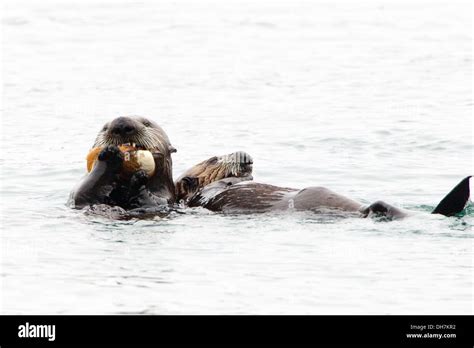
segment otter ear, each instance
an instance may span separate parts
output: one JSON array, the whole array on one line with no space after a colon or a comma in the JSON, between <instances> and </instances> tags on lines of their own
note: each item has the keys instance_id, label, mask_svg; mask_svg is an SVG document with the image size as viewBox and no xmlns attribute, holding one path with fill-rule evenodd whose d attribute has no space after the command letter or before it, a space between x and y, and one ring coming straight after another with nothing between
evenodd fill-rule
<instances>
[{"instance_id":1,"label":"otter ear","mask_svg":"<svg viewBox=\"0 0 474 348\"><path fill-rule=\"evenodd\" d=\"M171 145L169 145L168 149L170 153L173 153L177 152L177 149L175 148Z\"/></svg>"}]
</instances>

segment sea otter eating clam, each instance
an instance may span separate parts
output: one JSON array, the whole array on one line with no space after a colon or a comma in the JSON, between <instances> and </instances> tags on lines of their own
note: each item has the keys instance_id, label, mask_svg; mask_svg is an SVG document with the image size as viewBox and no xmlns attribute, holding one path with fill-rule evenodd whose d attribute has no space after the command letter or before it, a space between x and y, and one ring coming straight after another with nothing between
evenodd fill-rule
<instances>
[{"instance_id":1,"label":"sea otter eating clam","mask_svg":"<svg viewBox=\"0 0 474 348\"><path fill-rule=\"evenodd\" d=\"M146 118L137 116L128 116L117 118L105 124L98 134L90 152L87 156L87 169L88 173L71 195L71 202L74 207L82 207L97 204L117 205L125 209L136 208L142 206L167 205L175 202L175 190L172 175L172 166L171 153L176 151L165 132L162 128L152 121Z\"/></svg>"},{"instance_id":2,"label":"sea otter eating clam","mask_svg":"<svg viewBox=\"0 0 474 348\"><path fill-rule=\"evenodd\" d=\"M366 205L331 191L323 187L309 187L302 189L288 188L253 182L251 177L253 161L249 155L243 152L237 152L230 155L214 157L199 163L184 173L174 185L172 178L172 164L171 155L175 150L164 130L155 123L143 117L119 117L104 125L99 133L87 157L87 167L88 173L71 196L72 206L79 208L90 206L105 205L111 207L118 207L127 211L142 212L172 205L179 201L190 207L200 206L213 211L236 213L251 213L284 210L305 210L320 213L332 211L337 213L356 214L363 217L378 215L390 218L403 218L411 213L381 201ZM466 177L438 204L433 213L449 216L455 215L463 210L470 196L470 177Z\"/></svg>"}]
</instances>

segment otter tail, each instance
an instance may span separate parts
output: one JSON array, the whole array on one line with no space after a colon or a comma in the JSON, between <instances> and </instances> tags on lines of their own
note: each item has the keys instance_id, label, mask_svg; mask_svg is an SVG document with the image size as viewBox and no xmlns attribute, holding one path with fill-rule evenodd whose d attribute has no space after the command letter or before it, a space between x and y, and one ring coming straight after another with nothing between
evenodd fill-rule
<instances>
[{"instance_id":1,"label":"otter tail","mask_svg":"<svg viewBox=\"0 0 474 348\"><path fill-rule=\"evenodd\" d=\"M462 211L465 207L469 199L470 195L470 180L471 176L468 176L461 181L457 186L442 199L438 205L432 212L432 214L441 214L447 216L452 216Z\"/></svg>"}]
</instances>

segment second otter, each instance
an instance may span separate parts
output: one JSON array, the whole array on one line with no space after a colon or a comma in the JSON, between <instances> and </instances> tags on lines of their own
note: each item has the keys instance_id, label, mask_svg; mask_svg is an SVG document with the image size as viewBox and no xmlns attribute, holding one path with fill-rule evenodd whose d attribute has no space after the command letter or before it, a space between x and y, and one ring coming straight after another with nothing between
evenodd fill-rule
<instances>
[{"instance_id":1,"label":"second otter","mask_svg":"<svg viewBox=\"0 0 474 348\"><path fill-rule=\"evenodd\" d=\"M211 159L202 162L190 169L177 181L176 185L181 191L180 196L186 198L186 202L189 207L201 206L210 210L231 213L259 213L288 209L312 211L318 213L341 213L363 217L382 215L390 219L402 218L410 214L410 212L393 206L382 201L378 201L370 205L366 205L334 192L324 187L310 187L299 189L275 186L251 181L251 169L246 171L245 175L235 175L223 178L214 174L222 171L225 162ZM463 210L470 196L469 176L460 182L438 205L433 213L451 216ZM251 158L248 154L240 153L240 158Z\"/></svg>"}]
</instances>

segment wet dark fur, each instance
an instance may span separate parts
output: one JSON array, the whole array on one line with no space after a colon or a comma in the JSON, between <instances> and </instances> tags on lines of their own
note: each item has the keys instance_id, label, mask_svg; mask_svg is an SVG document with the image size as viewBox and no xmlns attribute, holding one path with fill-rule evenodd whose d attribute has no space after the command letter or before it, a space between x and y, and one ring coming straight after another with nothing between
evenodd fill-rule
<instances>
[{"instance_id":1,"label":"wet dark fur","mask_svg":"<svg viewBox=\"0 0 474 348\"><path fill-rule=\"evenodd\" d=\"M276 186L250 181L246 178L233 176L220 179L215 173L221 169L215 166L216 162L215 157L200 163L186 172L186 176L182 180L181 184L191 187L186 191L187 205L191 207L203 207L213 211L235 213L255 213L290 209L311 211L324 214L336 214L345 213L349 215L355 214L361 217L382 217L390 220L402 218L413 213L396 207L382 201L377 201L368 206L336 193L323 187L309 187L301 190ZM470 195L469 176L463 180L444 198L433 212L448 216L455 215L463 210ZM205 173L205 178L211 178L206 185L202 185L202 180L192 176L194 174Z\"/></svg>"},{"instance_id":2,"label":"wet dark fur","mask_svg":"<svg viewBox=\"0 0 474 348\"><path fill-rule=\"evenodd\" d=\"M222 179L231 177L242 178L246 180L252 180L251 174L252 172L253 159L250 155L243 151L239 151L231 154L220 156L215 156L199 163L189 169L178 178L175 184L177 200L187 202L194 194L207 185Z\"/></svg>"},{"instance_id":3,"label":"wet dark fur","mask_svg":"<svg viewBox=\"0 0 474 348\"><path fill-rule=\"evenodd\" d=\"M171 153L176 151L171 145L168 137L162 128L150 120L143 117L132 116L117 118L105 124L97 135L93 147L103 147L92 170L81 182L71 195L70 203L75 209L96 204L102 204L121 207L125 209L134 209L142 207L150 207L167 205L175 202L175 190L172 178L172 164ZM125 179L120 174L124 158L117 145L132 143L138 148L151 151L155 162L155 173L149 179L143 171L138 171L129 179Z\"/></svg>"},{"instance_id":4,"label":"wet dark fur","mask_svg":"<svg viewBox=\"0 0 474 348\"><path fill-rule=\"evenodd\" d=\"M244 181L236 185L227 180L222 180L222 183L227 187L223 187L221 192L217 194L211 199L205 202L201 201L200 193L195 195L189 200L188 206L193 207L201 206L213 211L235 212L244 213L248 212L255 213L270 211L274 205L283 199L285 193L298 191L290 188L284 188L271 185L252 183L246 184Z\"/></svg>"}]
</instances>

